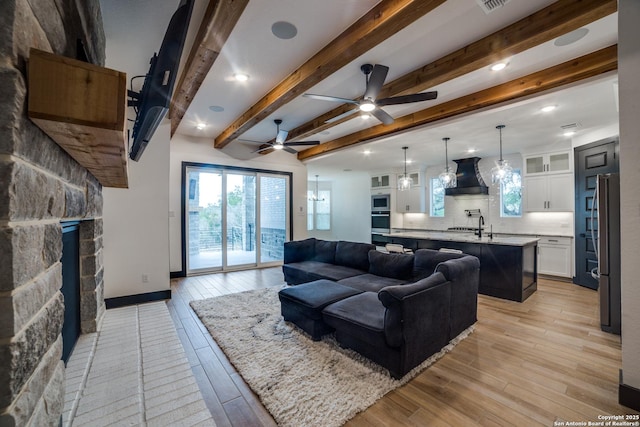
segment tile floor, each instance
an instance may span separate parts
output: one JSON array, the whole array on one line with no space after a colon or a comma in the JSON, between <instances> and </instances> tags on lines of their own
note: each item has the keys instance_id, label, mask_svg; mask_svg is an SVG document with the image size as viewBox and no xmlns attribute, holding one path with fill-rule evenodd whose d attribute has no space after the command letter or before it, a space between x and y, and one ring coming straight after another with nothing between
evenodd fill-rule
<instances>
[{"instance_id":1,"label":"tile floor","mask_svg":"<svg viewBox=\"0 0 640 427\"><path fill-rule=\"evenodd\" d=\"M165 302L158 302L107 310L100 331L96 333L81 335L67 365L65 405L63 415L63 426L88 426L95 427L112 425L125 426L216 426L204 402Z\"/></svg>"}]
</instances>

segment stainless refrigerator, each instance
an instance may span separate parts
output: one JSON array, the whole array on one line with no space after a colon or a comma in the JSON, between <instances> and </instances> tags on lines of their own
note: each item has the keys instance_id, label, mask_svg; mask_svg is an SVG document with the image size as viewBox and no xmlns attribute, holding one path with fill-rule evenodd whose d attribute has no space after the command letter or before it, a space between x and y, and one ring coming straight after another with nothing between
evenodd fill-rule
<instances>
[{"instance_id":1,"label":"stainless refrigerator","mask_svg":"<svg viewBox=\"0 0 640 427\"><path fill-rule=\"evenodd\" d=\"M599 292L601 330L616 334L621 334L621 293L620 232L620 179L619 174L599 174L597 179L591 218L592 222L592 238L599 265L591 274L599 280L598 294ZM597 231L597 239L594 237Z\"/></svg>"}]
</instances>

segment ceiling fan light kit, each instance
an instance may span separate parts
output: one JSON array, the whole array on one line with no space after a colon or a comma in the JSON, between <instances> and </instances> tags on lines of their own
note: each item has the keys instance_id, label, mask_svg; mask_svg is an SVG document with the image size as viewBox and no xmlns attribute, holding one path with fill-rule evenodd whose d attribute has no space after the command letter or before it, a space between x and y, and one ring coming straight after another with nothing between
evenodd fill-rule
<instances>
[{"instance_id":1,"label":"ceiling fan light kit","mask_svg":"<svg viewBox=\"0 0 640 427\"><path fill-rule=\"evenodd\" d=\"M288 131L279 129L282 123L282 119L275 119L274 122L276 125L276 136L274 142L245 141L247 142L260 145L262 146L252 153L259 153L264 151L273 149L286 151L292 154L297 154L297 151L291 148L293 146L312 146L320 144L320 141L291 141L287 142L286 139L288 135Z\"/></svg>"},{"instance_id":2,"label":"ceiling fan light kit","mask_svg":"<svg viewBox=\"0 0 640 427\"><path fill-rule=\"evenodd\" d=\"M500 148L500 157L496 164L491 171L492 183L502 183L507 182L511 180L513 176L513 170L506 160L503 159L502 152L502 130L506 125L499 125L495 127L499 130Z\"/></svg>"},{"instance_id":3,"label":"ceiling fan light kit","mask_svg":"<svg viewBox=\"0 0 640 427\"><path fill-rule=\"evenodd\" d=\"M456 175L449 166L448 161L448 149L447 145L450 138L446 137L442 139L445 143L445 167L443 172L439 175L439 179L445 189L448 188L456 188Z\"/></svg>"},{"instance_id":4,"label":"ceiling fan light kit","mask_svg":"<svg viewBox=\"0 0 640 427\"><path fill-rule=\"evenodd\" d=\"M361 70L365 76L366 84L365 92L363 96L360 100L355 100L331 96L306 93L302 96L312 99L356 105L358 109L351 110L337 117L327 121L327 123L339 120L359 110L371 114L384 124L389 125L394 122L394 118L380 107L388 105L395 105L432 100L437 98L437 92L433 91L407 95L377 99L377 98L383 87L389 68L383 65L362 64Z\"/></svg>"},{"instance_id":5,"label":"ceiling fan light kit","mask_svg":"<svg viewBox=\"0 0 640 427\"><path fill-rule=\"evenodd\" d=\"M407 174L407 155L406 153L408 148L409 147L405 146L401 148L404 150L404 175L399 179L398 180L397 187L399 191L406 191L410 189L413 182L412 178Z\"/></svg>"}]
</instances>

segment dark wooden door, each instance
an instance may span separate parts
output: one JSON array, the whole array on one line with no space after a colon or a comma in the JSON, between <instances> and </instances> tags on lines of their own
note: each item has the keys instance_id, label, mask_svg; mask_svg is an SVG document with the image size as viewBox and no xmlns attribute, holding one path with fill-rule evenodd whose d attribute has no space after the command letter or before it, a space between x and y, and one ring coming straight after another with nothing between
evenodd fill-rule
<instances>
[{"instance_id":1,"label":"dark wooden door","mask_svg":"<svg viewBox=\"0 0 640 427\"><path fill-rule=\"evenodd\" d=\"M575 165L575 270L574 283L593 289L598 289L598 280L592 277L591 271L598 266L594 246L597 242L597 211L594 212L593 227L593 234L591 224L591 210L592 206L597 174L614 173L619 172L618 153L618 138L599 141L575 148L574 155ZM595 241L591 236L595 236Z\"/></svg>"}]
</instances>

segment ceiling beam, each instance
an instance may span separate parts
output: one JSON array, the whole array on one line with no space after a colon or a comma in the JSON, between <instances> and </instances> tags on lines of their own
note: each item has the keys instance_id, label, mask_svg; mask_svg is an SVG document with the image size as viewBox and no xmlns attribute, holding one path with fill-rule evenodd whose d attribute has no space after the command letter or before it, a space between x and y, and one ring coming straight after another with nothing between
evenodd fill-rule
<instances>
[{"instance_id":1,"label":"ceiling beam","mask_svg":"<svg viewBox=\"0 0 640 427\"><path fill-rule=\"evenodd\" d=\"M238 118L226 129L214 139L214 148L222 148L282 106L301 95L307 90L396 33L442 4L446 0L383 0L286 78Z\"/></svg>"},{"instance_id":2,"label":"ceiling beam","mask_svg":"<svg viewBox=\"0 0 640 427\"><path fill-rule=\"evenodd\" d=\"M209 0L208 5L191 50L171 103L171 108L169 116L171 120L171 135L173 136L192 101L209 71L219 55L222 48L250 0Z\"/></svg>"},{"instance_id":3,"label":"ceiling beam","mask_svg":"<svg viewBox=\"0 0 640 427\"><path fill-rule=\"evenodd\" d=\"M417 93L430 89L442 83L508 58L607 16L617 11L617 0L560 0L498 31L394 80L384 85L379 98ZM331 110L289 131L289 138L298 140L323 131L353 118L353 116L348 116L330 123L325 122L354 108L354 106L345 104Z\"/></svg>"},{"instance_id":4,"label":"ceiling beam","mask_svg":"<svg viewBox=\"0 0 640 427\"><path fill-rule=\"evenodd\" d=\"M444 119L490 107L509 101L515 100L606 73L617 69L617 44L523 77L410 114L397 118L392 125L379 125L350 134L299 152L298 159L302 161L337 151L354 145L397 134Z\"/></svg>"}]
</instances>

